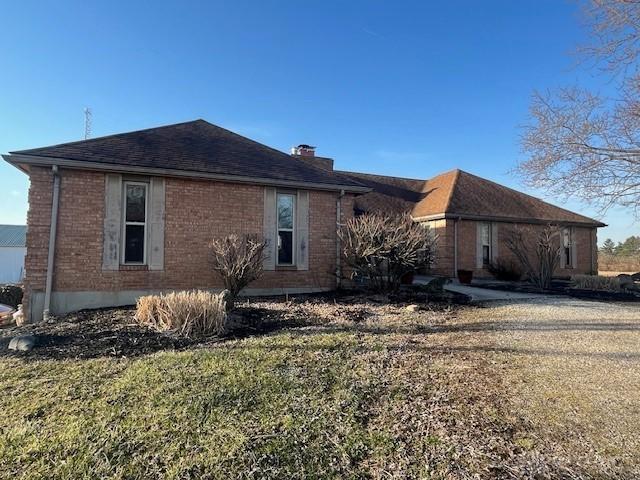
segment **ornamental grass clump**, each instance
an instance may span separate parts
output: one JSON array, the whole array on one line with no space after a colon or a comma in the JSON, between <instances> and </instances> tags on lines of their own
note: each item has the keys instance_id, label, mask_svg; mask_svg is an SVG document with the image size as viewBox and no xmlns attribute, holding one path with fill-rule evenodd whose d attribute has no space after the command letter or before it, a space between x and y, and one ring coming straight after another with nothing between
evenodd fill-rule
<instances>
[{"instance_id":1,"label":"ornamental grass clump","mask_svg":"<svg viewBox=\"0 0 640 480\"><path fill-rule=\"evenodd\" d=\"M225 333L227 325L227 319L225 293L214 293L203 291L181 291L167 294L146 296L140 297L137 302L135 319L141 324L162 332L172 332L183 336L206 335L221 335Z\"/></svg>"},{"instance_id":2,"label":"ornamental grass clump","mask_svg":"<svg viewBox=\"0 0 640 480\"><path fill-rule=\"evenodd\" d=\"M614 292L622 291L622 287L619 278L615 277L611 277L594 275L573 275L571 278L573 288L590 290Z\"/></svg>"}]
</instances>

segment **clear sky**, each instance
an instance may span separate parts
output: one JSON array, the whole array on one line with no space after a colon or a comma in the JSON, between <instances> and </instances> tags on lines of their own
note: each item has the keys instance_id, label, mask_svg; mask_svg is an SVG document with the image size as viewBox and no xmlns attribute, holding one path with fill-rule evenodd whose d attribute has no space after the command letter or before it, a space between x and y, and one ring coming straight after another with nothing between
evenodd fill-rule
<instances>
[{"instance_id":1,"label":"clear sky","mask_svg":"<svg viewBox=\"0 0 640 480\"><path fill-rule=\"evenodd\" d=\"M319 155L334 157L338 169L423 178L457 167L516 188L523 188L510 172L522 155L519 144L520 126L526 122L531 91L578 81L585 85L597 81L588 73L574 68L573 49L586 38L576 3L557 0L503 1L314 1L231 1L187 2L3 2L0 41L0 153L81 139L84 133L83 110L88 105L93 110L93 137L201 118L285 151L297 143L317 145ZM28 182L24 174L0 161L0 223L25 223ZM601 218L611 226L599 232L600 241L609 236L618 241L640 231L629 212L615 211ZM596 213L587 203L572 203L564 206L595 217ZM561 201L527 190L559 205Z\"/></svg>"}]
</instances>

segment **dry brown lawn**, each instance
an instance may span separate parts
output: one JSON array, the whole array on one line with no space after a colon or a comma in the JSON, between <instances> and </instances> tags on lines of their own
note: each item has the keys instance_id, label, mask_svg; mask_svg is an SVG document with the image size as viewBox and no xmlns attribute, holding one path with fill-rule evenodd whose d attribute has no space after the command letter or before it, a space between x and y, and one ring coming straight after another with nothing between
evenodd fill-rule
<instances>
[{"instance_id":1,"label":"dry brown lawn","mask_svg":"<svg viewBox=\"0 0 640 480\"><path fill-rule=\"evenodd\" d=\"M479 307L440 307L411 312L403 304L392 305L357 298L309 299L289 303L268 301L239 306L249 326L237 337L185 340L149 331L132 323L132 310L87 311L51 325L40 325L20 330L47 336L49 343L27 355L6 353L0 356L0 478L372 478L376 479L435 478L449 479L640 478L638 427L640 423L640 311L639 307L554 298ZM19 332L0 330L0 341ZM250 326L255 319L263 328Z\"/></svg>"}]
</instances>

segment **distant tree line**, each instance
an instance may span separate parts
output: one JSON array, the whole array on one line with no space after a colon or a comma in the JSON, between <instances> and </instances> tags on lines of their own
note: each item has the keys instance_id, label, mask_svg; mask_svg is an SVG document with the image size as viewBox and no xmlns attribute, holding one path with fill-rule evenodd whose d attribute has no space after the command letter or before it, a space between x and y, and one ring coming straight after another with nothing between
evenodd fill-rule
<instances>
[{"instance_id":1,"label":"distant tree line","mask_svg":"<svg viewBox=\"0 0 640 480\"><path fill-rule=\"evenodd\" d=\"M598 261L599 265L599 270L604 271L621 272L630 273L640 271L640 236L631 236L622 242L615 242L610 239L605 240L599 250L600 253Z\"/></svg>"},{"instance_id":2,"label":"distant tree line","mask_svg":"<svg viewBox=\"0 0 640 480\"><path fill-rule=\"evenodd\" d=\"M601 254L623 257L624 256L633 256L640 255L640 236L630 236L623 242L618 242L617 244L612 240L610 238L606 239L600 249Z\"/></svg>"}]
</instances>

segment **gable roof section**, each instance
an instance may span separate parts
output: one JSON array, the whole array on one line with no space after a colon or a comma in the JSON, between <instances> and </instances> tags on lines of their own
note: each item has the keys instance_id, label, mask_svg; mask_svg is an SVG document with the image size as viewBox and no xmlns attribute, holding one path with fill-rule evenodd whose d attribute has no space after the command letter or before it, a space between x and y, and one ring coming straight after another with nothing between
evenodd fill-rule
<instances>
[{"instance_id":1,"label":"gable roof section","mask_svg":"<svg viewBox=\"0 0 640 480\"><path fill-rule=\"evenodd\" d=\"M410 212L415 219L444 218L442 217L545 223L559 222L601 227L603 223L553 205L531 196L461 170L455 169L426 180L411 179L346 172L340 174L349 176L372 188L372 192L357 197L355 201L356 209L362 212L372 212L395 213Z\"/></svg>"},{"instance_id":2,"label":"gable roof section","mask_svg":"<svg viewBox=\"0 0 640 480\"><path fill-rule=\"evenodd\" d=\"M27 227L24 225L0 225L0 247L26 247L26 233Z\"/></svg>"},{"instance_id":3,"label":"gable roof section","mask_svg":"<svg viewBox=\"0 0 640 480\"><path fill-rule=\"evenodd\" d=\"M510 221L560 222L600 226L605 226L603 223L556 206L534 197L477 176L461 170L454 170L435 177L425 183L425 197L415 205L412 214L416 219L441 214L452 217L475 218L483 218Z\"/></svg>"},{"instance_id":4,"label":"gable roof section","mask_svg":"<svg viewBox=\"0 0 640 480\"><path fill-rule=\"evenodd\" d=\"M354 180L295 159L289 155L200 119L194 121L40 148L12 152L7 159L19 164L19 157L41 159L59 159L70 160L78 167L94 165L168 171L172 172L191 172L209 175L228 176L230 181L235 177L247 179L266 179L276 183L280 181L288 183L311 184L336 188L344 187L358 191L369 191Z\"/></svg>"}]
</instances>

